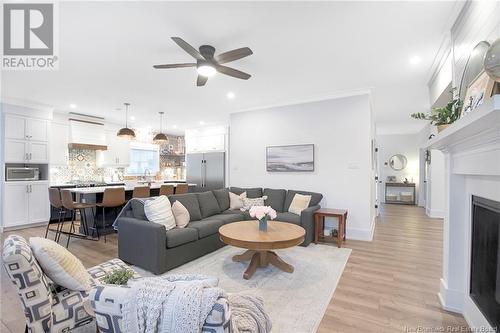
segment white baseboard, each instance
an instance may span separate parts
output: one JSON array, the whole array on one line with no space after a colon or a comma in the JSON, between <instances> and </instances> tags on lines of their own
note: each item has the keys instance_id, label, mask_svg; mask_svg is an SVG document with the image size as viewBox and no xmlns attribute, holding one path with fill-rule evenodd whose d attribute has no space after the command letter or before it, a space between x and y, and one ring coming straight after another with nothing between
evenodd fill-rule
<instances>
[{"instance_id":1,"label":"white baseboard","mask_svg":"<svg viewBox=\"0 0 500 333\"><path fill-rule=\"evenodd\" d=\"M435 218L444 218L445 213L444 212L443 210L434 209L430 209L426 208L426 214L428 217Z\"/></svg>"},{"instance_id":2,"label":"white baseboard","mask_svg":"<svg viewBox=\"0 0 500 333\"><path fill-rule=\"evenodd\" d=\"M370 227L370 228L366 229L358 228L354 228L347 226L346 238L349 239L355 240L372 241L373 239L374 230L375 226L375 218L377 217L373 217Z\"/></svg>"},{"instance_id":3,"label":"white baseboard","mask_svg":"<svg viewBox=\"0 0 500 333\"><path fill-rule=\"evenodd\" d=\"M15 226L7 226L1 227L1 231L4 232L9 231L22 229L35 227L40 226L46 226L47 224L47 222L37 222L33 223Z\"/></svg>"},{"instance_id":4,"label":"white baseboard","mask_svg":"<svg viewBox=\"0 0 500 333\"><path fill-rule=\"evenodd\" d=\"M470 297L467 295L464 300L463 315L470 328L472 329L472 332L495 332L495 331L481 312Z\"/></svg>"},{"instance_id":5,"label":"white baseboard","mask_svg":"<svg viewBox=\"0 0 500 333\"><path fill-rule=\"evenodd\" d=\"M440 281L440 292L438 293L438 297L440 301L441 305L445 310L458 313L462 313L463 309L464 301L464 294L462 291L449 289L446 282L441 278Z\"/></svg>"}]
</instances>

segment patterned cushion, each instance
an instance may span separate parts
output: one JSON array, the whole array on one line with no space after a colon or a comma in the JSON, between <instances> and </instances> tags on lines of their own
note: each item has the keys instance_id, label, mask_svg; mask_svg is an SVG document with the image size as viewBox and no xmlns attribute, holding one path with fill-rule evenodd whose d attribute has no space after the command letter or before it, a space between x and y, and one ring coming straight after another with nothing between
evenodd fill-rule
<instances>
[{"instance_id":1,"label":"patterned cushion","mask_svg":"<svg viewBox=\"0 0 500 333\"><path fill-rule=\"evenodd\" d=\"M264 206L264 203L267 198L267 196L262 196L264 197L254 198L243 198L243 206L241 209L241 211L248 211L251 207L256 206Z\"/></svg>"}]
</instances>

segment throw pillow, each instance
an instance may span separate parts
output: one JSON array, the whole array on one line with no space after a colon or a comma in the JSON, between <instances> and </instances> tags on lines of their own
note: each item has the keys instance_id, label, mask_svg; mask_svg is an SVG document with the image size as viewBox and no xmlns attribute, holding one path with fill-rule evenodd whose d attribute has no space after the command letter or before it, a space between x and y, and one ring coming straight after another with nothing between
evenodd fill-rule
<instances>
[{"instance_id":1,"label":"throw pillow","mask_svg":"<svg viewBox=\"0 0 500 333\"><path fill-rule=\"evenodd\" d=\"M243 199L247 197L247 196L246 192L244 192L239 195L229 192L230 206L229 210L235 210L240 209L243 207L244 203L243 204Z\"/></svg>"},{"instance_id":2,"label":"throw pillow","mask_svg":"<svg viewBox=\"0 0 500 333\"><path fill-rule=\"evenodd\" d=\"M309 203L310 203L312 197L311 195L307 195L295 194L289 208L289 212L298 215L300 215L302 211L303 210L309 207Z\"/></svg>"},{"instance_id":3,"label":"throw pillow","mask_svg":"<svg viewBox=\"0 0 500 333\"><path fill-rule=\"evenodd\" d=\"M36 259L42 268L45 274L54 282L58 285L66 288L70 290L81 291L87 291L91 289L91 284L92 278L79 259L75 257L72 253L62 246L51 240L40 237L31 237L29 240L30 246Z\"/></svg>"},{"instance_id":4,"label":"throw pillow","mask_svg":"<svg viewBox=\"0 0 500 333\"><path fill-rule=\"evenodd\" d=\"M175 201L172 205L172 212L174 216L177 228L183 228L189 223L190 219L189 211L179 201Z\"/></svg>"},{"instance_id":5,"label":"throw pillow","mask_svg":"<svg viewBox=\"0 0 500 333\"><path fill-rule=\"evenodd\" d=\"M264 197L256 198L243 198L243 207L239 210L244 211L248 211L251 207L256 206L264 206L264 203L266 199L267 201L267 196L262 196Z\"/></svg>"},{"instance_id":6,"label":"throw pillow","mask_svg":"<svg viewBox=\"0 0 500 333\"><path fill-rule=\"evenodd\" d=\"M176 223L172 211L170 202L166 196L162 195L154 199L146 201L144 204L144 211L147 218L150 222L152 222L164 225L167 230L173 229L176 225Z\"/></svg>"}]
</instances>

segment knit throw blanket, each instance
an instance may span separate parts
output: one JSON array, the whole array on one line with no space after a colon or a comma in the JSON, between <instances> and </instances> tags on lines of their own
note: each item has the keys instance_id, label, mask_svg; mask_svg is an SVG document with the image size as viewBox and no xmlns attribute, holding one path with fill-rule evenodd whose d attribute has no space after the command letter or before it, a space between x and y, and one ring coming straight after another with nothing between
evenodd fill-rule
<instances>
[{"instance_id":1,"label":"knit throw blanket","mask_svg":"<svg viewBox=\"0 0 500 333\"><path fill-rule=\"evenodd\" d=\"M262 298L253 295L242 293L235 293L233 294L229 294L228 300L231 311L231 320L233 331L235 333L267 333L271 332L272 324L268 315L264 309Z\"/></svg>"},{"instance_id":2,"label":"knit throw blanket","mask_svg":"<svg viewBox=\"0 0 500 333\"><path fill-rule=\"evenodd\" d=\"M129 281L130 291L122 309L124 332L151 333L161 332L178 333L200 333L205 320L218 298L227 296L222 289L217 287L218 281L217 279L201 275L171 275L167 276L143 278Z\"/></svg>"}]
</instances>

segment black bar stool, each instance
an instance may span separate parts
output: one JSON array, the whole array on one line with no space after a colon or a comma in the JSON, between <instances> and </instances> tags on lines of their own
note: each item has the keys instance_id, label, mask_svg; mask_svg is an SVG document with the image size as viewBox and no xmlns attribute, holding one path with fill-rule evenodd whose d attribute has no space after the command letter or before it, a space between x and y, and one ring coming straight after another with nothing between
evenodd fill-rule
<instances>
[{"instance_id":1,"label":"black bar stool","mask_svg":"<svg viewBox=\"0 0 500 333\"><path fill-rule=\"evenodd\" d=\"M87 236L89 236L89 230L87 222L87 218L85 213L85 209L92 209L96 207L96 204L74 202L72 194L69 190L61 190L61 199L63 207L68 210L72 212L72 217L70 231L68 232L63 232L61 227L59 234L59 238L61 233L67 234L68 238L66 247L68 247L70 238L72 236L74 237L87 239ZM76 218L76 213L79 212L80 216L80 221L83 225L83 229L85 234L84 236L75 233L74 223ZM97 238L100 238L96 227Z\"/></svg>"},{"instance_id":2,"label":"black bar stool","mask_svg":"<svg viewBox=\"0 0 500 333\"><path fill-rule=\"evenodd\" d=\"M66 214L66 211L63 206L59 189L55 188L50 188L48 189L49 193L49 199L50 205L54 207L57 211L58 217L57 222L53 221L53 222L49 220L49 221L46 228L45 238L47 238L49 229L50 231L55 231L55 238L54 238L57 242L57 238L59 234L59 230L64 219L64 215ZM57 223L57 225L56 230L51 229L49 228L50 224L54 224Z\"/></svg>"}]
</instances>

